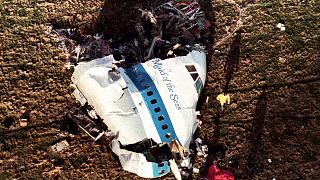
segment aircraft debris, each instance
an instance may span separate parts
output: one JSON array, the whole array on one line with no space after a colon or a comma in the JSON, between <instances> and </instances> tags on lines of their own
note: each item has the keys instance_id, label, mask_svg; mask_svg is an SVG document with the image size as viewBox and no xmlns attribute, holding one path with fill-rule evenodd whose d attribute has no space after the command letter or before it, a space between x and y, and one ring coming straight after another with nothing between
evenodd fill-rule
<instances>
[{"instance_id":1,"label":"aircraft debris","mask_svg":"<svg viewBox=\"0 0 320 180\"><path fill-rule=\"evenodd\" d=\"M208 153L207 155L208 149L207 145L202 145L202 140L200 138L196 138L198 139L195 139L196 148L197 152L197 155L200 156L207 157Z\"/></svg>"},{"instance_id":2,"label":"aircraft debris","mask_svg":"<svg viewBox=\"0 0 320 180\"><path fill-rule=\"evenodd\" d=\"M69 146L69 144L66 140L62 140L64 141L61 141L51 146L52 151L56 152L60 152L61 151Z\"/></svg>"},{"instance_id":3,"label":"aircraft debris","mask_svg":"<svg viewBox=\"0 0 320 180\"><path fill-rule=\"evenodd\" d=\"M275 26L278 28L282 31L285 31L286 28L284 24L280 23L279 23Z\"/></svg>"},{"instance_id":4,"label":"aircraft debris","mask_svg":"<svg viewBox=\"0 0 320 180\"><path fill-rule=\"evenodd\" d=\"M102 34L97 34L93 36L89 35L82 37L85 43L81 44L75 40L75 36L78 36L76 29L66 28L68 29L53 29L53 25L47 24L45 33L48 34L46 35L55 41L58 42L58 46L70 60L65 64L64 68L69 69L81 61L88 61L94 59L103 57L103 56L111 54L113 51L111 48L110 41L104 39Z\"/></svg>"},{"instance_id":5,"label":"aircraft debris","mask_svg":"<svg viewBox=\"0 0 320 180\"><path fill-rule=\"evenodd\" d=\"M205 103L208 104L210 97L208 96L207 95Z\"/></svg>"},{"instance_id":6,"label":"aircraft debris","mask_svg":"<svg viewBox=\"0 0 320 180\"><path fill-rule=\"evenodd\" d=\"M77 110L74 108L72 108L68 114L69 117L77 123L79 127L83 130L91 137L95 140L99 139L104 133L103 129L95 122L94 121L95 116L90 115L89 111L87 116L83 111L79 110ZM98 119L97 120L98 122Z\"/></svg>"},{"instance_id":7,"label":"aircraft debris","mask_svg":"<svg viewBox=\"0 0 320 180\"><path fill-rule=\"evenodd\" d=\"M24 127L28 125L28 122L30 118L30 114L29 116L30 111L28 110L27 110L21 115L20 119L19 124L21 127Z\"/></svg>"},{"instance_id":8,"label":"aircraft debris","mask_svg":"<svg viewBox=\"0 0 320 180\"><path fill-rule=\"evenodd\" d=\"M230 104L230 94L226 93L222 93L218 95L216 99L220 102L221 108L223 111L224 109L226 104Z\"/></svg>"},{"instance_id":9,"label":"aircraft debris","mask_svg":"<svg viewBox=\"0 0 320 180\"><path fill-rule=\"evenodd\" d=\"M118 135L111 131L107 131L104 133L107 138L107 140L112 140Z\"/></svg>"},{"instance_id":10,"label":"aircraft debris","mask_svg":"<svg viewBox=\"0 0 320 180\"><path fill-rule=\"evenodd\" d=\"M196 119L196 123L198 128L200 129L202 124L202 121L200 119Z\"/></svg>"},{"instance_id":11,"label":"aircraft debris","mask_svg":"<svg viewBox=\"0 0 320 180\"><path fill-rule=\"evenodd\" d=\"M174 175L177 180L181 180L182 178L180 171L178 166L174 160L169 160L170 166L170 168Z\"/></svg>"},{"instance_id":12,"label":"aircraft debris","mask_svg":"<svg viewBox=\"0 0 320 180\"><path fill-rule=\"evenodd\" d=\"M139 12L140 10L142 14L141 15L142 18L145 18L145 20L149 20L154 26L155 27L159 26L158 25L157 19L155 17L152 13L151 11L139 9Z\"/></svg>"},{"instance_id":13,"label":"aircraft debris","mask_svg":"<svg viewBox=\"0 0 320 180\"><path fill-rule=\"evenodd\" d=\"M193 168L193 173L199 174L198 173L201 171L197 168Z\"/></svg>"},{"instance_id":14,"label":"aircraft debris","mask_svg":"<svg viewBox=\"0 0 320 180\"><path fill-rule=\"evenodd\" d=\"M137 20L136 33L132 38L114 39L105 40L102 35L88 36L85 44L79 44L73 43L73 49L67 49L74 64L74 72L71 79L75 88L73 94L81 105L80 109L72 108L68 115L73 120L91 137L96 140L105 135L113 138L110 144L110 148L118 156L123 169L146 178L154 178L164 176L171 170L178 180L188 176L193 170L190 158L191 153L189 148L193 134L202 123L198 118L200 112L195 109L206 79L206 46L208 42L204 35L206 30L210 25L197 1L171 1L149 10L141 10L141 17ZM197 152L206 157L208 149L199 138L197 142ZM99 49L99 53L94 50Z\"/></svg>"},{"instance_id":15,"label":"aircraft debris","mask_svg":"<svg viewBox=\"0 0 320 180\"><path fill-rule=\"evenodd\" d=\"M20 119L20 122L19 123L21 127L24 127L28 125L28 120L26 119Z\"/></svg>"},{"instance_id":16,"label":"aircraft debris","mask_svg":"<svg viewBox=\"0 0 320 180\"><path fill-rule=\"evenodd\" d=\"M113 132L119 132L118 137L114 139L111 145L111 149L117 154L124 169L128 171L133 172L143 177L158 177L170 172L168 160L174 159L179 168L185 167L189 170L191 164L188 160L188 151L186 150L189 146L193 133L197 127L196 120L198 114L195 109L197 97L189 106L194 108L188 109L182 109L180 100L187 99L192 93L196 98L203 87L202 79L206 73L199 71L199 75L195 70L194 65L190 65L190 71L195 73L197 78L202 73L202 77L194 80L202 82L198 85L190 76L190 85L179 81L180 77L168 72L165 68L169 68L170 63L176 64L178 62L188 61L193 62L191 54L188 56L162 61L156 59L152 61L148 61L149 66L142 66L138 64L138 67L154 67L155 78L163 77L153 81L158 85L162 84L166 86L156 89L155 84L150 87L152 80L146 80L150 75L140 73L136 66L128 70L121 68L117 68L121 76L119 79L107 80L111 77L107 70L112 68L113 55L76 66L73 81L78 89L85 98L77 99L84 104L88 103L93 106L104 122ZM91 126L86 124L94 124L92 120L88 120L88 118L78 116L76 121L85 131L91 133L85 127ZM170 115L185 119L185 123L178 126L170 125L173 123L179 123L174 119L169 120ZM159 171L147 174L145 172L145 168L159 169ZM140 80L133 77L137 76L129 73L134 73L143 75ZM140 170L138 165L132 162L139 162L145 164ZM181 68L185 68L185 73L189 74L189 70L183 64ZM199 55L203 53L192 51L193 56ZM199 68L205 67L205 64L199 64L195 64ZM80 118L86 119L85 123L81 124ZM205 61L204 56L199 56L199 60ZM165 103L173 110L165 109ZM177 92L188 89L189 93ZM179 143L176 133L180 134L180 141ZM88 87L93 88L95 91L85 89ZM163 84L170 79L171 79L167 85ZM95 140L98 136L91 135ZM142 99L137 96L142 93ZM182 137L180 133L187 133ZM165 163L162 165L157 165L157 163ZM176 70L180 66L174 66ZM168 96L164 94L159 93L169 93ZM189 95L183 98L183 94ZM194 130L188 131L189 127ZM185 113L188 117L183 117ZM143 141L146 137L148 141ZM186 86L191 88L183 88ZM150 97L149 101L146 97ZM103 132L99 130L97 132Z\"/></svg>"},{"instance_id":17,"label":"aircraft debris","mask_svg":"<svg viewBox=\"0 0 320 180\"><path fill-rule=\"evenodd\" d=\"M207 45L209 41L206 37L205 32L212 25L205 19L205 15L197 1L170 1L150 10L145 10L139 9L141 12L141 17L137 19L136 28L138 36L132 35L133 36L114 39L107 39L101 34L97 34L93 36L88 35L85 37L81 37L83 43L76 42L74 36L78 34L76 29L55 29L49 24L45 33L59 43L59 46L71 60L65 67L69 68L73 65L77 65L77 63L103 57L112 54L117 57L115 60L125 60L127 67L131 67L133 64L147 61L155 57L162 59L178 56L185 55L192 49L199 50L204 50L204 46L196 46L200 44Z\"/></svg>"},{"instance_id":18,"label":"aircraft debris","mask_svg":"<svg viewBox=\"0 0 320 180\"><path fill-rule=\"evenodd\" d=\"M70 137L74 137L74 135L70 133L65 131L61 131L58 135L62 137L66 137L69 136Z\"/></svg>"}]
</instances>

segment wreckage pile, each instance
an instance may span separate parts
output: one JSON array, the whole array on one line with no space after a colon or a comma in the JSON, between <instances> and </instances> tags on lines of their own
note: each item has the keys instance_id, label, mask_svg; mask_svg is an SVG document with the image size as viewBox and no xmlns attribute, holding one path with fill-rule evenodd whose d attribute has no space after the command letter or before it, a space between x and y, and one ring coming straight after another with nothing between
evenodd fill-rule
<instances>
[{"instance_id":1,"label":"wreckage pile","mask_svg":"<svg viewBox=\"0 0 320 180\"><path fill-rule=\"evenodd\" d=\"M52 38L59 42L59 46L71 61L66 64L67 68L82 61L88 61L108 55L113 54L114 58L129 67L137 63L144 62L153 58L157 58L164 59L177 56L184 56L193 49L204 49L208 44L208 34L207 29L210 25L209 21L205 19L205 13L201 10L198 1L171 1L149 10L139 9L141 16L136 19L135 32L127 34L119 38L113 38L107 39L101 34L83 36L78 34L76 29L54 29L49 25L47 29L47 34Z\"/></svg>"},{"instance_id":2,"label":"wreckage pile","mask_svg":"<svg viewBox=\"0 0 320 180\"><path fill-rule=\"evenodd\" d=\"M105 39L103 35L86 36L76 42L77 29L63 29L53 30L48 27L48 35L56 39L69 58L68 67L78 65L75 69L72 79L75 90L73 94L82 106L79 110L73 108L68 115L84 131L95 140L108 133L115 137L110 144L112 151L118 156L124 169L143 177L160 177L166 174L171 170L179 180L182 176L187 177L192 171L190 144L198 123L197 117L199 113L195 110L196 104L204 84L206 76L206 61L205 48L208 43L207 29L210 25L197 1L189 1L181 2L171 1L149 10L139 9L141 15L136 21L134 34L117 38ZM207 147L202 145L201 140L196 139L197 155L206 157ZM179 74L166 71L171 66L181 70ZM148 67L161 66L161 68L150 69L151 73L145 70L144 66ZM171 118L166 109L172 107L176 108L171 113ZM180 74L187 77L181 84ZM180 102L188 102L185 107L180 106ZM173 65L164 63L170 58ZM185 119L177 123L175 128L172 122ZM179 134L181 142L176 134L175 129ZM157 132L148 130L153 127ZM160 86L167 87L161 90ZM159 64L160 59L165 60ZM145 172L145 167L150 170ZM168 103L164 104L165 99Z\"/></svg>"}]
</instances>

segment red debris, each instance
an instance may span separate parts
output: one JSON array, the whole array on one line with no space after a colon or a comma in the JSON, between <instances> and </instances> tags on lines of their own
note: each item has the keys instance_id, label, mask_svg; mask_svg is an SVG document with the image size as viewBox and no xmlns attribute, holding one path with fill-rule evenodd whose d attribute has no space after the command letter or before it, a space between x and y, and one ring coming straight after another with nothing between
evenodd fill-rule
<instances>
[{"instance_id":1,"label":"red debris","mask_svg":"<svg viewBox=\"0 0 320 180\"><path fill-rule=\"evenodd\" d=\"M233 180L235 179L233 174L231 172L223 170L221 170L215 165L217 164L214 164L210 167L209 172L207 178L209 180Z\"/></svg>"}]
</instances>

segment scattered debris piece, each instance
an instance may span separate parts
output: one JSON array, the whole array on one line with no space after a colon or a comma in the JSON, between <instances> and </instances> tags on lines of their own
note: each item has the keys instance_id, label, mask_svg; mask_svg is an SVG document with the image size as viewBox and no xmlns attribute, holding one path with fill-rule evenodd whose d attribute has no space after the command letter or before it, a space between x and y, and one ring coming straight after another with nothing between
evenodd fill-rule
<instances>
[{"instance_id":1,"label":"scattered debris piece","mask_svg":"<svg viewBox=\"0 0 320 180\"><path fill-rule=\"evenodd\" d=\"M51 38L58 43L58 47L62 50L69 60L64 67L68 69L73 66L82 61L88 61L96 58L100 58L107 55L111 54L113 51L110 45L110 41L104 39L103 35L97 34L94 36L87 35L86 37L82 37L76 33L76 29L70 29L72 28L64 29L53 29L52 25L48 24L45 32L47 36ZM86 42L81 44L74 39L81 39L81 42Z\"/></svg>"},{"instance_id":2,"label":"scattered debris piece","mask_svg":"<svg viewBox=\"0 0 320 180\"><path fill-rule=\"evenodd\" d=\"M278 28L282 31L285 31L286 28L284 24L280 23L279 23L275 26Z\"/></svg>"},{"instance_id":3,"label":"scattered debris piece","mask_svg":"<svg viewBox=\"0 0 320 180\"><path fill-rule=\"evenodd\" d=\"M270 159L266 160L269 162L267 163L272 163L272 160Z\"/></svg>"},{"instance_id":4,"label":"scattered debris piece","mask_svg":"<svg viewBox=\"0 0 320 180\"><path fill-rule=\"evenodd\" d=\"M113 133L115 132L110 131L106 131L105 134L106 140L111 140L115 138L116 138L117 134Z\"/></svg>"},{"instance_id":5,"label":"scattered debris piece","mask_svg":"<svg viewBox=\"0 0 320 180\"><path fill-rule=\"evenodd\" d=\"M215 165L217 164L213 164L210 168L207 177L208 180L233 180L235 179L234 175L230 172L229 171L221 170Z\"/></svg>"},{"instance_id":6,"label":"scattered debris piece","mask_svg":"<svg viewBox=\"0 0 320 180\"><path fill-rule=\"evenodd\" d=\"M21 127L24 127L28 125L28 120L26 119L20 119L20 123L19 123Z\"/></svg>"},{"instance_id":7,"label":"scattered debris piece","mask_svg":"<svg viewBox=\"0 0 320 180\"><path fill-rule=\"evenodd\" d=\"M177 164L174 160L169 160L170 164L170 168L174 175L177 180L182 180L182 178L181 174L179 170L179 168Z\"/></svg>"},{"instance_id":8,"label":"scattered debris piece","mask_svg":"<svg viewBox=\"0 0 320 180\"><path fill-rule=\"evenodd\" d=\"M21 115L19 123L21 127L24 127L28 125L28 122L30 118L30 114L29 116L30 112L30 110L27 110Z\"/></svg>"},{"instance_id":9,"label":"scattered debris piece","mask_svg":"<svg viewBox=\"0 0 320 180\"><path fill-rule=\"evenodd\" d=\"M68 137L74 137L74 135L65 131L63 131L57 135L64 137L70 136Z\"/></svg>"},{"instance_id":10,"label":"scattered debris piece","mask_svg":"<svg viewBox=\"0 0 320 180\"><path fill-rule=\"evenodd\" d=\"M69 144L66 140L62 140L64 141L61 141L57 143L56 144L51 146L51 149L55 152L59 152L68 147L69 145Z\"/></svg>"},{"instance_id":11,"label":"scattered debris piece","mask_svg":"<svg viewBox=\"0 0 320 180\"><path fill-rule=\"evenodd\" d=\"M196 123L198 128L201 129L202 121L200 119L196 119Z\"/></svg>"},{"instance_id":12,"label":"scattered debris piece","mask_svg":"<svg viewBox=\"0 0 320 180\"><path fill-rule=\"evenodd\" d=\"M152 12L151 12L147 10L145 10L139 9L139 12L140 10L142 14L141 15L142 18L145 18L146 21L148 19L154 26L155 27L159 26L158 25L157 19L155 17Z\"/></svg>"},{"instance_id":13,"label":"scattered debris piece","mask_svg":"<svg viewBox=\"0 0 320 180\"><path fill-rule=\"evenodd\" d=\"M205 103L208 104L210 97L208 96L207 95Z\"/></svg>"},{"instance_id":14,"label":"scattered debris piece","mask_svg":"<svg viewBox=\"0 0 320 180\"><path fill-rule=\"evenodd\" d=\"M193 173L194 173L198 174L200 170L197 168L193 168Z\"/></svg>"},{"instance_id":15,"label":"scattered debris piece","mask_svg":"<svg viewBox=\"0 0 320 180\"><path fill-rule=\"evenodd\" d=\"M68 62L63 66L68 70L72 69L70 68L73 67L75 66L69 62Z\"/></svg>"},{"instance_id":16,"label":"scattered debris piece","mask_svg":"<svg viewBox=\"0 0 320 180\"><path fill-rule=\"evenodd\" d=\"M197 152L197 155L200 156L207 157L208 153L207 155L208 149L207 145L202 145L202 140L200 138L196 138L198 139L195 139L196 148Z\"/></svg>"},{"instance_id":17,"label":"scattered debris piece","mask_svg":"<svg viewBox=\"0 0 320 180\"><path fill-rule=\"evenodd\" d=\"M74 108L70 110L70 111L68 114L69 117L76 122L81 129L82 129L91 137L96 141L97 140L104 134L104 132L101 127L96 124L91 118L81 111Z\"/></svg>"},{"instance_id":18,"label":"scattered debris piece","mask_svg":"<svg viewBox=\"0 0 320 180\"><path fill-rule=\"evenodd\" d=\"M225 104L230 104L230 94L226 93L222 93L218 95L216 99L220 102L221 108L223 111L224 109Z\"/></svg>"}]
</instances>

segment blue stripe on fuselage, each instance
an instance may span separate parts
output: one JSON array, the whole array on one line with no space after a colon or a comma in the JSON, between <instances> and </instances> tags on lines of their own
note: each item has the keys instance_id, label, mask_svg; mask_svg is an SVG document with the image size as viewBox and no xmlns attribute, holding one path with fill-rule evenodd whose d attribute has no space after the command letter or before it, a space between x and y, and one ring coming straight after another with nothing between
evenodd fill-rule
<instances>
[{"instance_id":1,"label":"blue stripe on fuselage","mask_svg":"<svg viewBox=\"0 0 320 180\"><path fill-rule=\"evenodd\" d=\"M126 72L141 94L143 98L151 116L154 124L160 137L161 141L169 143L175 140L179 141L178 137L177 137L173 127L172 123L165 106L161 97L153 81L141 64L138 64L131 68L126 70ZM159 177L166 174L170 171L169 162L165 161L161 163L152 162L152 166L153 172L154 177Z\"/></svg>"},{"instance_id":2,"label":"blue stripe on fuselage","mask_svg":"<svg viewBox=\"0 0 320 180\"><path fill-rule=\"evenodd\" d=\"M156 163L152 162L153 173L154 177L159 177L166 174L170 171L169 163L166 161L161 163Z\"/></svg>"},{"instance_id":3,"label":"blue stripe on fuselage","mask_svg":"<svg viewBox=\"0 0 320 180\"><path fill-rule=\"evenodd\" d=\"M165 106L161 97L153 81L144 68L142 64L138 64L125 71L140 92L143 98L151 116L154 124L160 137L161 141L169 143L176 139L179 143L179 140L174 130L172 123Z\"/></svg>"}]
</instances>

